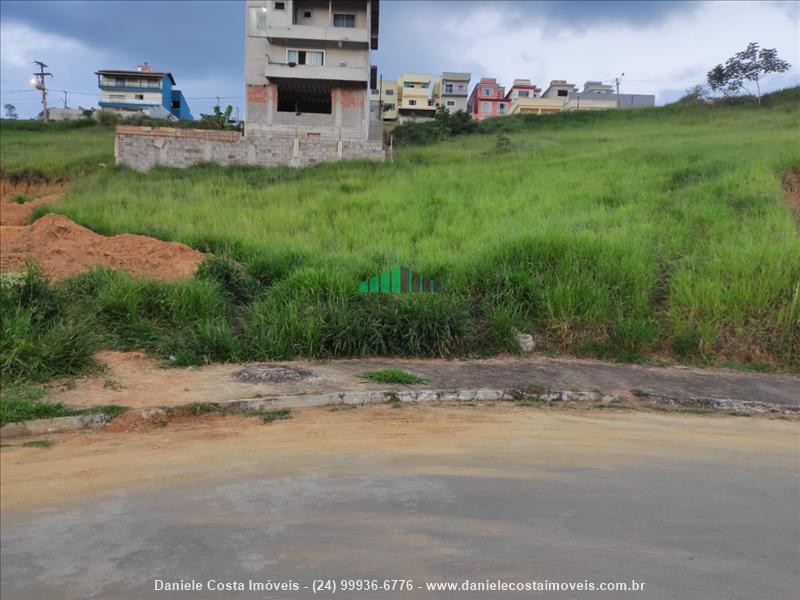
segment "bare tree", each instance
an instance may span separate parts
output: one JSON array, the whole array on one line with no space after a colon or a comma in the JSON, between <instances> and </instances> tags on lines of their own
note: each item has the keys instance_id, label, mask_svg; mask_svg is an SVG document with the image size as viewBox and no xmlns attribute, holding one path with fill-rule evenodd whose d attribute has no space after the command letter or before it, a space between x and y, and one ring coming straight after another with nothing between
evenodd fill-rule
<instances>
[{"instance_id":1,"label":"bare tree","mask_svg":"<svg viewBox=\"0 0 800 600\"><path fill-rule=\"evenodd\" d=\"M4 105L5 115L5 119L17 119L18 115L16 111L16 107L12 104L9 103Z\"/></svg>"}]
</instances>

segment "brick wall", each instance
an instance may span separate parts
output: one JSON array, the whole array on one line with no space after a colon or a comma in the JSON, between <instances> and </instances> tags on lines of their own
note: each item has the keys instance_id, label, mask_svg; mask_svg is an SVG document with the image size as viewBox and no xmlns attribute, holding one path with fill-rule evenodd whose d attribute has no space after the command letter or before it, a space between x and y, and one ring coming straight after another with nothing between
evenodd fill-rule
<instances>
[{"instance_id":1,"label":"brick wall","mask_svg":"<svg viewBox=\"0 0 800 600\"><path fill-rule=\"evenodd\" d=\"M223 165L242 164L265 166L288 165L300 167L325 161L344 159L385 160L385 154L382 140L339 140L319 135L263 134L243 136L237 132L126 126L120 125L116 129L115 150L116 162L139 171L147 171L156 165L183 168L199 163L212 162Z\"/></svg>"}]
</instances>

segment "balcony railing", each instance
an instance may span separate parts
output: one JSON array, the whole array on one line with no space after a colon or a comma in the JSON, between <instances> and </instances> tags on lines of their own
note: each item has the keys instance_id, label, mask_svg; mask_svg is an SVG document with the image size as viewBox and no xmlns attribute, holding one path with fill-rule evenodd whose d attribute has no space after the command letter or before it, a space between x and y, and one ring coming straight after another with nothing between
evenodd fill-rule
<instances>
[{"instance_id":1,"label":"balcony railing","mask_svg":"<svg viewBox=\"0 0 800 600\"><path fill-rule=\"evenodd\" d=\"M135 91L143 91L160 92L161 88L160 83L156 85L131 85L115 83L104 83L100 82L99 88L104 90Z\"/></svg>"},{"instance_id":2,"label":"balcony railing","mask_svg":"<svg viewBox=\"0 0 800 600\"><path fill-rule=\"evenodd\" d=\"M304 25L267 25L267 37L271 43L277 43L282 44L308 42L326 45L341 45L345 47L362 47L367 48L369 44L368 30L364 28L328 27Z\"/></svg>"},{"instance_id":3,"label":"balcony railing","mask_svg":"<svg viewBox=\"0 0 800 600\"><path fill-rule=\"evenodd\" d=\"M267 63L264 74L268 78L315 79L319 80L338 81L367 82L369 78L369 72L366 65L294 65L283 63Z\"/></svg>"}]
</instances>

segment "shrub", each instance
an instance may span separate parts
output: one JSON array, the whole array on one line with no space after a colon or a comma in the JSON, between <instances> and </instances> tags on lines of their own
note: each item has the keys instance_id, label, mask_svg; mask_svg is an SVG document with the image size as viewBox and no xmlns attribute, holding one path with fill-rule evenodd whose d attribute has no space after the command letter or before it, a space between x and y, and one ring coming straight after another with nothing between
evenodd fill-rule
<instances>
[{"instance_id":1,"label":"shrub","mask_svg":"<svg viewBox=\"0 0 800 600\"><path fill-rule=\"evenodd\" d=\"M245 272L243 268L232 260L224 257L208 256L199 267L195 275L196 279L206 279L216 282L226 295L234 302L238 304L244 304L253 298L255 283Z\"/></svg>"},{"instance_id":2,"label":"shrub","mask_svg":"<svg viewBox=\"0 0 800 600\"><path fill-rule=\"evenodd\" d=\"M0 342L0 380L4 383L26 380L33 381L44 381L55 376L78 374L93 362L92 356L97 344L86 317L75 317L68 312L66 302L47 282L35 267L30 267L23 276L11 277L4 275L0 289L0 308L2 324L2 338Z\"/></svg>"}]
</instances>

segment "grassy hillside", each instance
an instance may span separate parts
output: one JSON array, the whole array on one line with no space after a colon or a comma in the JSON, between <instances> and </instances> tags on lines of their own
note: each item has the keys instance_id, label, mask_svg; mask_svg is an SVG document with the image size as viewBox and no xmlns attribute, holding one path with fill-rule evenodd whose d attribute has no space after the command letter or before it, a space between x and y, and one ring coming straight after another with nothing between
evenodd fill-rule
<instances>
[{"instance_id":1,"label":"grassy hillside","mask_svg":"<svg viewBox=\"0 0 800 600\"><path fill-rule=\"evenodd\" d=\"M181 241L248 262L277 264L283 276L298 265L350 282L398 263L438 278L452 295L486 303L525 330L534 330L557 347L599 354L635 356L654 351L683 355L726 356L797 364L800 329L800 238L780 187L780 173L800 162L800 107L793 101L769 107L677 108L557 116L553 119L497 120L486 127L510 129L510 149L503 151L494 135L475 134L432 145L401 147L393 164L339 163L302 170L200 167L185 171L157 170L145 176L125 169L109 169L75 187L55 209L102 233L138 232Z\"/></svg>"},{"instance_id":2,"label":"grassy hillside","mask_svg":"<svg viewBox=\"0 0 800 600\"><path fill-rule=\"evenodd\" d=\"M780 187L780 174L800 164L800 102L791 93L769 99L764 107L672 107L642 111L566 114L548 118L503 118L484 123L479 133L427 145L400 146L392 164L338 163L301 170L203 166L184 171L161 169L142 175L123 168L109 168L77 183L60 203L49 208L103 233L137 232L180 241L245 263L243 273L224 261L211 261L193 282L176 285L142 283L107 273L90 273L61 290L65 315L96 332L93 343L145 348L183 363L216 360L379 354L453 355L494 352L513 346L513 328L534 332L539 348L629 360L666 356L719 363L730 360L795 369L800 367L800 235ZM363 298L355 291L358 280L399 263L438 280L446 292L432 297ZM510 144L494 134L506 130Z\"/></svg>"},{"instance_id":3,"label":"grassy hillside","mask_svg":"<svg viewBox=\"0 0 800 600\"><path fill-rule=\"evenodd\" d=\"M91 122L79 121L44 124L40 122L0 120L0 172L4 178L27 177L37 179L66 179L99 170L101 164L113 165L114 132L112 127L101 127Z\"/></svg>"}]
</instances>

